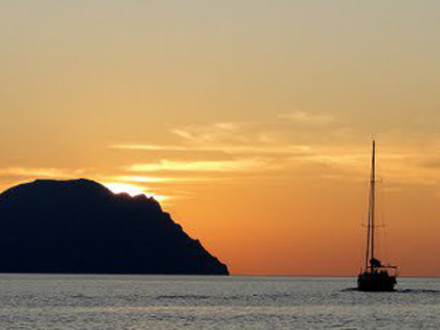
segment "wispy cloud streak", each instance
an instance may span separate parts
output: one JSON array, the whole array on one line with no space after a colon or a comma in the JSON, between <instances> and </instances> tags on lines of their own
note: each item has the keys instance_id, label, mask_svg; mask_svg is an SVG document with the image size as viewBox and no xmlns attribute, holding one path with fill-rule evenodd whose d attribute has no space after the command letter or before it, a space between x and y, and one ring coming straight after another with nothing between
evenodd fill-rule
<instances>
[{"instance_id":1,"label":"wispy cloud streak","mask_svg":"<svg viewBox=\"0 0 440 330\"><path fill-rule=\"evenodd\" d=\"M279 168L279 166L262 159L242 159L218 161L176 161L164 159L157 163L138 164L134 164L127 167L126 170L133 172L147 172L170 171L210 172L232 172L255 171L259 171L270 168L272 169Z\"/></svg>"},{"instance_id":2,"label":"wispy cloud streak","mask_svg":"<svg viewBox=\"0 0 440 330\"><path fill-rule=\"evenodd\" d=\"M203 182L215 180L215 178L209 177L156 177L137 175L118 175L116 176L109 177L109 180L120 182L150 183L152 184L161 183L180 183L199 182Z\"/></svg>"},{"instance_id":3,"label":"wispy cloud streak","mask_svg":"<svg viewBox=\"0 0 440 330\"><path fill-rule=\"evenodd\" d=\"M311 150L310 146L302 145L289 145L267 146L234 146L230 145L220 146L213 146L197 145L189 146L167 145L132 144L118 144L110 146L111 148L133 150L158 151L189 151L223 152L227 154L273 154L296 155L304 155L309 154Z\"/></svg>"},{"instance_id":4,"label":"wispy cloud streak","mask_svg":"<svg viewBox=\"0 0 440 330\"><path fill-rule=\"evenodd\" d=\"M37 177L60 178L64 178L83 173L83 170L69 171L64 169L54 168L35 168L13 167L9 167L0 169L0 175L3 176L27 177Z\"/></svg>"},{"instance_id":5,"label":"wispy cloud streak","mask_svg":"<svg viewBox=\"0 0 440 330\"><path fill-rule=\"evenodd\" d=\"M302 124L317 125L326 125L330 124L334 122L334 117L330 115L322 114L313 114L301 111L295 111L295 112L280 114L278 116L279 119L283 119Z\"/></svg>"}]
</instances>

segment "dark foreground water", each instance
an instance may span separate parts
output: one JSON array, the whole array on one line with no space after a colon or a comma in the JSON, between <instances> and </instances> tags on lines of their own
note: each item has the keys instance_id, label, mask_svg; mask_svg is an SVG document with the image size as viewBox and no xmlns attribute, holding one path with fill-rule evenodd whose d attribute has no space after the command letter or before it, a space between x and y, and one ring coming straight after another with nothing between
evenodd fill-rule
<instances>
[{"instance_id":1,"label":"dark foreground water","mask_svg":"<svg viewBox=\"0 0 440 330\"><path fill-rule=\"evenodd\" d=\"M290 278L268 277L208 277L160 276L15 275L0 275L0 329L180 329L185 328L206 329L314 329L327 328L348 329L381 328L440 329L440 279L400 279L397 293L363 293L350 289L355 286L355 278Z\"/></svg>"}]
</instances>

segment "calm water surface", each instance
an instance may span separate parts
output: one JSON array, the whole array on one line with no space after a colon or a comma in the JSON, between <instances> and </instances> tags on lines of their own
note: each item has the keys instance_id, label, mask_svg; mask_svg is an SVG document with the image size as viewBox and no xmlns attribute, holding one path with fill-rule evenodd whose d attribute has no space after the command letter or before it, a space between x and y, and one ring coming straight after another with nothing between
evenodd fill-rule
<instances>
[{"instance_id":1,"label":"calm water surface","mask_svg":"<svg viewBox=\"0 0 440 330\"><path fill-rule=\"evenodd\" d=\"M183 329L267 329L271 328L292 329L316 329L327 328L348 329L405 328L440 329L440 279L400 279L397 293L364 293L352 290L355 285L355 278L305 278L249 277L132 276L66 275L9 275L0 275L0 329L7 329Z\"/></svg>"}]
</instances>

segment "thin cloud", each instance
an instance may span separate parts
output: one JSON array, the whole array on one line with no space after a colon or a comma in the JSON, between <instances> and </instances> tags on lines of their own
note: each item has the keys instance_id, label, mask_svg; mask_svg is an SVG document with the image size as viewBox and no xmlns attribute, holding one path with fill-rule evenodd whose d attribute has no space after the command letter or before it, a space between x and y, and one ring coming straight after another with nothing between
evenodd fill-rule
<instances>
[{"instance_id":1,"label":"thin cloud","mask_svg":"<svg viewBox=\"0 0 440 330\"><path fill-rule=\"evenodd\" d=\"M6 168L0 169L0 176L21 177L32 177L55 178L64 178L83 173L83 171L81 170L72 171L68 171L64 169L52 168L35 168L13 167Z\"/></svg>"},{"instance_id":2,"label":"thin cloud","mask_svg":"<svg viewBox=\"0 0 440 330\"><path fill-rule=\"evenodd\" d=\"M274 165L265 160L259 159L243 159L219 161L176 161L164 159L157 163L137 164L130 165L126 168L128 171L135 172L147 172L170 171L174 171L181 172L179 171L198 172L235 172L254 171L258 171L278 168Z\"/></svg>"},{"instance_id":3,"label":"thin cloud","mask_svg":"<svg viewBox=\"0 0 440 330\"><path fill-rule=\"evenodd\" d=\"M170 132L177 136L181 139L182 144L166 145L144 144L116 144L108 146L111 148L131 150L188 152L219 152L229 154L243 154L247 155L252 154L256 155L260 154L301 156L302 155L310 154L311 150L310 146L306 145L298 145L286 143L285 139L281 139L279 133L275 134L272 132L262 131L261 127L255 124L251 124L230 122L220 122L202 126L198 125L186 126L172 129Z\"/></svg>"},{"instance_id":4,"label":"thin cloud","mask_svg":"<svg viewBox=\"0 0 440 330\"><path fill-rule=\"evenodd\" d=\"M300 111L296 111L291 113L280 114L277 116L279 119L283 119L291 121L296 123L314 125L326 125L330 124L334 122L334 117L330 115L322 114L311 114L306 112Z\"/></svg>"},{"instance_id":5,"label":"thin cloud","mask_svg":"<svg viewBox=\"0 0 440 330\"><path fill-rule=\"evenodd\" d=\"M219 122L214 124L214 127L218 128L222 130L231 131L235 131L243 127L243 124L234 122Z\"/></svg>"},{"instance_id":6,"label":"thin cloud","mask_svg":"<svg viewBox=\"0 0 440 330\"><path fill-rule=\"evenodd\" d=\"M171 133L181 138L185 141L195 145L200 144L200 145L216 143L217 144L246 143L251 143L256 141L256 134L251 132L252 125L248 124L231 122L219 122L205 125L185 125L181 127L171 129Z\"/></svg>"},{"instance_id":7,"label":"thin cloud","mask_svg":"<svg viewBox=\"0 0 440 330\"><path fill-rule=\"evenodd\" d=\"M305 155L311 152L310 146L304 145L288 145L266 146L253 146L249 145L245 146L230 145L218 146L212 146L196 145L190 146L168 145L131 144L117 144L115 145L111 145L110 148L134 150L157 151L195 151L218 152L223 152L229 154L270 154L293 155Z\"/></svg>"},{"instance_id":8,"label":"thin cloud","mask_svg":"<svg viewBox=\"0 0 440 330\"><path fill-rule=\"evenodd\" d=\"M172 133L184 139L193 141L196 140L196 137L195 137L189 132L185 130L181 129L174 129L170 131L172 132Z\"/></svg>"},{"instance_id":9,"label":"thin cloud","mask_svg":"<svg viewBox=\"0 0 440 330\"><path fill-rule=\"evenodd\" d=\"M187 152L186 161L171 157L152 163L140 163L124 168L135 176L152 172L176 172L172 181L178 183L182 173L198 172L207 174L190 174L190 176L212 176L211 173L231 173L236 178L235 173L254 173L257 178L267 171L278 176L276 170L299 171L315 176L320 172L323 178L335 180L339 178L352 181L365 180L368 176L368 168L371 158L369 147L364 145L341 143L332 147L325 141L315 142L313 146L289 144L294 135L283 135L283 131L276 134L256 123L247 124L220 122L204 125L184 125L171 131L181 142L169 145L135 144L114 144L110 148L164 152ZM435 154L420 154L410 146L380 150L378 167L380 176L385 178L393 184L409 184L440 185L439 160ZM300 124L318 127L329 126L328 134L334 139L352 141L353 129L336 126L333 115L297 111L289 114L279 114L279 118ZM231 155L232 160L187 160L196 152L215 152ZM223 174L221 180L227 180Z\"/></svg>"},{"instance_id":10,"label":"thin cloud","mask_svg":"<svg viewBox=\"0 0 440 330\"><path fill-rule=\"evenodd\" d=\"M185 183L190 182L204 182L209 181L216 180L216 178L206 177L157 177L137 175L119 175L108 178L114 181L123 182L147 183L155 184L158 183L170 183L168 182L174 183L181 182Z\"/></svg>"}]
</instances>

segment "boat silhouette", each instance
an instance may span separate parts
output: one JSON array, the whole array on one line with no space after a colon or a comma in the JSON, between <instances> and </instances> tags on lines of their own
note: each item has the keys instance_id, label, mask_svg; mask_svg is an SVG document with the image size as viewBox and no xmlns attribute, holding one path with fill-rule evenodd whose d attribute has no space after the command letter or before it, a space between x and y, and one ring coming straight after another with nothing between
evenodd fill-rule
<instances>
[{"instance_id":1,"label":"boat silhouette","mask_svg":"<svg viewBox=\"0 0 440 330\"><path fill-rule=\"evenodd\" d=\"M384 264L375 257L375 231L377 226L375 222L376 204L376 144L373 140L372 147L372 158L370 184L368 221L367 230L367 241L365 263L365 268L359 273L357 282L358 284L358 290L365 291L393 291L395 286L397 283L397 267L389 264Z\"/></svg>"}]
</instances>

